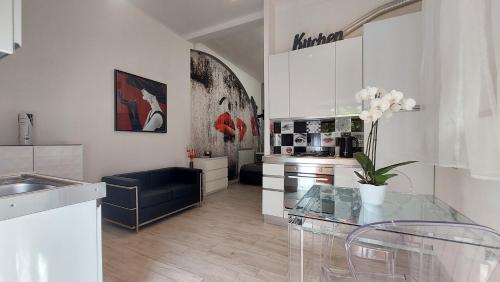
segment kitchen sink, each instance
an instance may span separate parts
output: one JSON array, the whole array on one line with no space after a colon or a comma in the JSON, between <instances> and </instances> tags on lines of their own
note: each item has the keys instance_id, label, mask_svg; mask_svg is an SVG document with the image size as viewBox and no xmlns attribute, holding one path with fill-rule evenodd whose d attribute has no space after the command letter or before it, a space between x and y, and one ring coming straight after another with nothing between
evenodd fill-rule
<instances>
[{"instance_id":1,"label":"kitchen sink","mask_svg":"<svg viewBox=\"0 0 500 282\"><path fill-rule=\"evenodd\" d=\"M19 176L0 178L0 197L8 196L23 193L33 192L58 187L75 184L74 183L66 181L55 180L38 176L28 175L23 175Z\"/></svg>"}]
</instances>

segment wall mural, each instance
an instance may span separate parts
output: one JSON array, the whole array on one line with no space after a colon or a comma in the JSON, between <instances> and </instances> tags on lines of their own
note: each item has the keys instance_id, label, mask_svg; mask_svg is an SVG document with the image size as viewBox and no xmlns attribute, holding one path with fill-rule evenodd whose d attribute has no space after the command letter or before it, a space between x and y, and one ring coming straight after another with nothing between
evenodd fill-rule
<instances>
[{"instance_id":1,"label":"wall mural","mask_svg":"<svg viewBox=\"0 0 500 282\"><path fill-rule=\"evenodd\" d=\"M191 50L191 85L192 129L192 142L198 156L202 155L204 151L211 150L213 156L228 156L229 166L229 179L237 178L237 153L239 149L257 148L260 134L257 116L257 106L255 100L248 94L240 81L228 66L212 55L196 50Z\"/></svg>"}]
</instances>

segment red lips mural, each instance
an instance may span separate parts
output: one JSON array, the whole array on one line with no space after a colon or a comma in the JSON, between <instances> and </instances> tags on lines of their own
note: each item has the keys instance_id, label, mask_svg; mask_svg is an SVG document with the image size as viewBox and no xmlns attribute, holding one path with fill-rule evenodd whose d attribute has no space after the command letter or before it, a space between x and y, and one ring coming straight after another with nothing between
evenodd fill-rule
<instances>
[{"instance_id":1,"label":"red lips mural","mask_svg":"<svg viewBox=\"0 0 500 282\"><path fill-rule=\"evenodd\" d=\"M224 141L233 141L235 137L236 133L236 128L238 129L239 133L239 139L240 143L243 139L247 131L247 126L245 122L240 118L236 118L236 127L235 125L230 114L227 112L222 113L224 114L219 115L215 122L214 126L216 130L224 134ZM252 124L252 135L256 137L257 133L255 118L252 118L251 122Z\"/></svg>"},{"instance_id":2,"label":"red lips mural","mask_svg":"<svg viewBox=\"0 0 500 282\"><path fill-rule=\"evenodd\" d=\"M216 130L224 134L224 137L225 141L234 140L235 134L235 126L230 114L228 112L224 112L226 113L221 114L216 120L214 125Z\"/></svg>"},{"instance_id":3,"label":"red lips mural","mask_svg":"<svg viewBox=\"0 0 500 282\"><path fill-rule=\"evenodd\" d=\"M239 118L237 118L236 127L238 128L239 132L239 141L241 142L243 139L246 133L247 129L247 127L244 121Z\"/></svg>"}]
</instances>

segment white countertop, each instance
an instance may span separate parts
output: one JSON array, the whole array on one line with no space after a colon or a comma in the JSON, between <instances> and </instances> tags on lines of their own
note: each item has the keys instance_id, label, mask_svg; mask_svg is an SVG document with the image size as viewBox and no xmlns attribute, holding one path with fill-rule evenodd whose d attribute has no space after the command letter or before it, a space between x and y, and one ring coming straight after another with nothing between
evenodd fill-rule
<instances>
[{"instance_id":1,"label":"white countertop","mask_svg":"<svg viewBox=\"0 0 500 282\"><path fill-rule=\"evenodd\" d=\"M19 174L0 177L0 189L8 189L8 186L27 183L21 180L25 178L33 178L34 183L49 184L49 187L37 190L13 193L9 195L0 196L0 221L49 210L103 198L106 196L106 186L104 182L96 183L89 183L66 179L34 174ZM56 182L60 182L60 184L53 184Z\"/></svg>"},{"instance_id":2,"label":"white countertop","mask_svg":"<svg viewBox=\"0 0 500 282\"><path fill-rule=\"evenodd\" d=\"M353 158L329 157L300 157L284 155L276 154L271 155L267 155L263 157L263 162L266 163L282 164L283 163L298 163L321 164L326 164L339 165L346 166L359 167L359 163Z\"/></svg>"}]
</instances>

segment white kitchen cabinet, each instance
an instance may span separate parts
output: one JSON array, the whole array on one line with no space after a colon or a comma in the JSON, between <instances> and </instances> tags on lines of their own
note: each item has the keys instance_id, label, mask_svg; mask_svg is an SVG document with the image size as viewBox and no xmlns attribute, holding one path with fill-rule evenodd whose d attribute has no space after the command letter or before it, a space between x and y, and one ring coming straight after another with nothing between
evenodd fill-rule
<instances>
[{"instance_id":1,"label":"white kitchen cabinet","mask_svg":"<svg viewBox=\"0 0 500 282\"><path fill-rule=\"evenodd\" d=\"M269 216L279 218L283 218L284 214L283 215L284 205L283 201L284 195L284 164L271 164L263 163L263 174L262 209L262 213L265 217L265 219ZM274 223L271 220L270 223Z\"/></svg>"},{"instance_id":2,"label":"white kitchen cabinet","mask_svg":"<svg viewBox=\"0 0 500 282\"><path fill-rule=\"evenodd\" d=\"M335 49L336 53L335 76L336 74L335 85L336 89L335 93L336 101L336 115L353 115L361 113L361 104L356 101L355 95L363 86L363 56L362 37L356 37L337 41Z\"/></svg>"},{"instance_id":3,"label":"white kitchen cabinet","mask_svg":"<svg viewBox=\"0 0 500 282\"><path fill-rule=\"evenodd\" d=\"M289 68L289 57L288 52L275 55L271 55L269 58L269 116L271 119L288 118L289 116Z\"/></svg>"},{"instance_id":4,"label":"white kitchen cabinet","mask_svg":"<svg viewBox=\"0 0 500 282\"><path fill-rule=\"evenodd\" d=\"M335 43L331 43L293 51L289 53L290 91L290 117L294 118L317 117L325 117L332 116L335 108Z\"/></svg>"},{"instance_id":5,"label":"white kitchen cabinet","mask_svg":"<svg viewBox=\"0 0 500 282\"><path fill-rule=\"evenodd\" d=\"M283 211L284 211L283 200L284 196L284 192L277 191L263 190L262 205L262 212L264 215L268 215L281 218L284 216Z\"/></svg>"},{"instance_id":6,"label":"white kitchen cabinet","mask_svg":"<svg viewBox=\"0 0 500 282\"><path fill-rule=\"evenodd\" d=\"M0 222L0 262L2 266L0 273L0 281L79 281L84 282L93 281L98 282L102 280L101 208L96 205L96 200L80 203L6 220Z\"/></svg>"},{"instance_id":7,"label":"white kitchen cabinet","mask_svg":"<svg viewBox=\"0 0 500 282\"><path fill-rule=\"evenodd\" d=\"M418 104L422 103L420 96L420 68L422 55L421 38L421 12L406 15L364 24L363 41L363 53L364 85L380 87L388 91L395 89L403 92L405 96L414 98ZM384 120L379 126L378 139L384 141L377 144L377 167L410 160L420 160L429 154L426 144L426 136L420 128L425 124L426 109L424 104L421 110L408 112L404 111L394 114L393 118ZM417 163L396 168L409 176L413 184L413 188L416 193L432 194L434 189L434 165L423 162ZM366 135L369 130L364 130Z\"/></svg>"},{"instance_id":8,"label":"white kitchen cabinet","mask_svg":"<svg viewBox=\"0 0 500 282\"><path fill-rule=\"evenodd\" d=\"M0 57L5 54L12 54L14 51L16 45L21 46L21 0L0 0Z\"/></svg>"},{"instance_id":9,"label":"white kitchen cabinet","mask_svg":"<svg viewBox=\"0 0 500 282\"><path fill-rule=\"evenodd\" d=\"M274 177L270 177L264 176L263 179L262 184L264 189L270 189L278 191L284 191L284 178Z\"/></svg>"},{"instance_id":10,"label":"white kitchen cabinet","mask_svg":"<svg viewBox=\"0 0 500 282\"><path fill-rule=\"evenodd\" d=\"M57 146L33 146L33 152L34 156L33 169L36 173L46 175L77 180L83 180L83 145L61 145Z\"/></svg>"}]
</instances>

